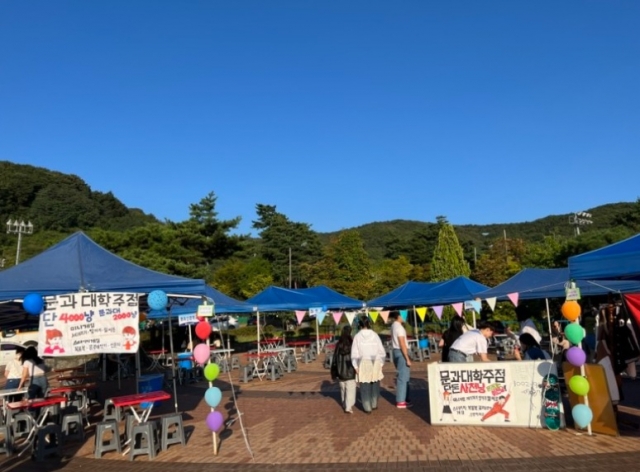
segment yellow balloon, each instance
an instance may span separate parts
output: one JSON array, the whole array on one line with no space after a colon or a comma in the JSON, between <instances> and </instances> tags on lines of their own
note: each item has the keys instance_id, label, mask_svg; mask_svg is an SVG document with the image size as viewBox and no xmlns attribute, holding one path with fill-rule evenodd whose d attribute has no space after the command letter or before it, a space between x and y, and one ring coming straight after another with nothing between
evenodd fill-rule
<instances>
[{"instance_id":1,"label":"yellow balloon","mask_svg":"<svg viewBox=\"0 0 640 472\"><path fill-rule=\"evenodd\" d=\"M561 308L561 312L566 319L572 322L578 319L581 313L581 308L578 302L574 300L570 301L565 301Z\"/></svg>"}]
</instances>

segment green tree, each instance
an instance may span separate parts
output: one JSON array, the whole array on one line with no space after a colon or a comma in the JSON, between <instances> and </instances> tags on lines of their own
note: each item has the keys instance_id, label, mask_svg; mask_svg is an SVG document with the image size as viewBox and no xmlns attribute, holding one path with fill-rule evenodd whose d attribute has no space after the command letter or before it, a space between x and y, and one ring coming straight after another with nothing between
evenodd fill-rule
<instances>
[{"instance_id":1,"label":"green tree","mask_svg":"<svg viewBox=\"0 0 640 472\"><path fill-rule=\"evenodd\" d=\"M414 267L405 256L401 256L396 259L385 259L375 264L372 273L373 282L372 293L374 297L384 294L412 279L414 272Z\"/></svg>"},{"instance_id":2,"label":"green tree","mask_svg":"<svg viewBox=\"0 0 640 472\"><path fill-rule=\"evenodd\" d=\"M246 299L251 297L262 291L273 283L270 264L265 260L257 257L245 261L235 258L229 259L213 274L211 282L218 290L232 297L240 299Z\"/></svg>"},{"instance_id":3,"label":"green tree","mask_svg":"<svg viewBox=\"0 0 640 472\"><path fill-rule=\"evenodd\" d=\"M498 285L522 270L523 266L523 261L527 252L526 245L524 241L520 239L511 239L497 238L493 242L488 251L481 255L475 268L473 274L474 279L482 283L491 287Z\"/></svg>"},{"instance_id":4,"label":"green tree","mask_svg":"<svg viewBox=\"0 0 640 472\"><path fill-rule=\"evenodd\" d=\"M304 287L310 285L301 269L304 265L313 264L322 256L322 245L317 234L311 230L310 225L291 221L284 215L278 212L275 206L259 204L255 207L259 219L253 221L253 228L259 231L261 242L257 247L260 256L271 264L273 283L286 287Z\"/></svg>"},{"instance_id":5,"label":"green tree","mask_svg":"<svg viewBox=\"0 0 640 472\"><path fill-rule=\"evenodd\" d=\"M436 219L439 226L438 238L431 264L431 281L445 281L460 276L470 276L470 271L469 265L464 258L462 247L460 245L454 229L452 225L448 223L445 217L440 216Z\"/></svg>"},{"instance_id":6,"label":"green tree","mask_svg":"<svg viewBox=\"0 0 640 472\"><path fill-rule=\"evenodd\" d=\"M326 285L341 293L361 300L365 300L371 297L374 283L371 274L371 261L364 247L362 239L358 231L354 230L349 230L340 233L325 249L324 257L314 265L305 265L304 269L313 285Z\"/></svg>"}]
</instances>

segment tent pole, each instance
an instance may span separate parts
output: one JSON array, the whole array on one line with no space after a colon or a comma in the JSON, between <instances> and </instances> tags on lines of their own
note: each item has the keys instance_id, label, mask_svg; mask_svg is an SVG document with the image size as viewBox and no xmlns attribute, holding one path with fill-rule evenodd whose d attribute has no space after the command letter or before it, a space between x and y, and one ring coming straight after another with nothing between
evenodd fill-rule
<instances>
[{"instance_id":1,"label":"tent pole","mask_svg":"<svg viewBox=\"0 0 640 472\"><path fill-rule=\"evenodd\" d=\"M414 337L417 339L418 338L418 334L417 317L417 313L415 305L413 306L414 322L414 329L415 329L414 333Z\"/></svg>"},{"instance_id":2,"label":"tent pole","mask_svg":"<svg viewBox=\"0 0 640 472\"><path fill-rule=\"evenodd\" d=\"M316 346L317 356L319 356L320 352L319 332L319 327L318 314L316 314Z\"/></svg>"},{"instance_id":3,"label":"tent pole","mask_svg":"<svg viewBox=\"0 0 640 472\"><path fill-rule=\"evenodd\" d=\"M259 355L260 353L260 346L261 348L260 341L260 313L261 312L257 311L257 335L257 351Z\"/></svg>"},{"instance_id":4,"label":"tent pole","mask_svg":"<svg viewBox=\"0 0 640 472\"><path fill-rule=\"evenodd\" d=\"M175 412L178 413L178 399L177 392L176 375L175 364L174 347L172 331L171 307L169 310L169 336L171 357L172 361L171 362L172 377L174 400Z\"/></svg>"},{"instance_id":5,"label":"tent pole","mask_svg":"<svg viewBox=\"0 0 640 472\"><path fill-rule=\"evenodd\" d=\"M549 340L552 359L555 357L555 346L553 345L552 336L552 331L550 315L550 310L548 298L545 298L546 306L546 311L548 323Z\"/></svg>"},{"instance_id":6,"label":"tent pole","mask_svg":"<svg viewBox=\"0 0 640 472\"><path fill-rule=\"evenodd\" d=\"M136 378L136 394L140 393L139 390L139 382L141 370L140 353L140 347L138 344L138 349L137 349L135 357L136 369L135 380Z\"/></svg>"},{"instance_id":7,"label":"tent pole","mask_svg":"<svg viewBox=\"0 0 640 472\"><path fill-rule=\"evenodd\" d=\"M121 390L121 367L120 354L117 355L118 363L117 369L118 383L118 390Z\"/></svg>"}]
</instances>

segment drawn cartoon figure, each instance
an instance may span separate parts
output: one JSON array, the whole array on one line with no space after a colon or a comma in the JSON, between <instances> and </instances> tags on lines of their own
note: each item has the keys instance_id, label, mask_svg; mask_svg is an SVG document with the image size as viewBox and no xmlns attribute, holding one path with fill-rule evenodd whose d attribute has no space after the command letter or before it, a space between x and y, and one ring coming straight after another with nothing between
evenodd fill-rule
<instances>
[{"instance_id":1,"label":"drawn cartoon figure","mask_svg":"<svg viewBox=\"0 0 640 472\"><path fill-rule=\"evenodd\" d=\"M452 418L455 423L457 421L453 413L451 406L451 392L447 391L446 391L442 393L443 399L443 408L440 420L442 422L445 414L449 414Z\"/></svg>"},{"instance_id":2,"label":"drawn cartoon figure","mask_svg":"<svg viewBox=\"0 0 640 472\"><path fill-rule=\"evenodd\" d=\"M62 331L55 329L46 330L46 346L44 350L44 354L46 355L57 354L55 353L61 354L65 352L64 348L62 346Z\"/></svg>"},{"instance_id":3,"label":"drawn cartoon figure","mask_svg":"<svg viewBox=\"0 0 640 472\"><path fill-rule=\"evenodd\" d=\"M505 396L503 395L499 396L498 400L494 403L493 407L482 417L481 421L485 422L484 421L489 418L499 413L504 415L504 421L509 423L509 412L504 409L505 404L506 404L510 397L510 393Z\"/></svg>"},{"instance_id":4,"label":"drawn cartoon figure","mask_svg":"<svg viewBox=\"0 0 640 472\"><path fill-rule=\"evenodd\" d=\"M135 339L136 335L135 328L131 326L127 326L123 328L122 334L124 338L124 348L127 350L132 350L137 343Z\"/></svg>"}]
</instances>

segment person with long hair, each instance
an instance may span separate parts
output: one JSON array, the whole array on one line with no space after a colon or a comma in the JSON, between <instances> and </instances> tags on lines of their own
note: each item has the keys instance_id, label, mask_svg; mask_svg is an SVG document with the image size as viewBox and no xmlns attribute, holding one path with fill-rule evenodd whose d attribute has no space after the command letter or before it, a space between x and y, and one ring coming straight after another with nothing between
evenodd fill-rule
<instances>
[{"instance_id":1,"label":"person with long hair","mask_svg":"<svg viewBox=\"0 0 640 472\"><path fill-rule=\"evenodd\" d=\"M356 373L351 358L351 353L353 342L351 335L351 326L344 326L340 337L335 347L331 367L332 380L338 380L340 387L342 404L345 412L349 414L353 413L352 409L356 400Z\"/></svg>"},{"instance_id":2,"label":"person with long hair","mask_svg":"<svg viewBox=\"0 0 640 472\"><path fill-rule=\"evenodd\" d=\"M356 380L360 385L360 393L362 405L365 413L370 414L373 410L377 409L377 404L380 393L380 382L383 377L382 370L386 355L382 342L378 334L371 329L371 321L367 316L359 319L360 331L354 336L351 352L352 363L356 374Z\"/></svg>"},{"instance_id":3,"label":"person with long hair","mask_svg":"<svg viewBox=\"0 0 640 472\"><path fill-rule=\"evenodd\" d=\"M441 358L442 362L449 362L449 351L454 342L464 333L465 324L465 320L460 316L456 315L452 319L449 327L443 334L439 344L442 350L442 356Z\"/></svg>"},{"instance_id":4,"label":"person with long hair","mask_svg":"<svg viewBox=\"0 0 640 472\"><path fill-rule=\"evenodd\" d=\"M24 352L21 357L22 367L22 375L18 389L22 388L28 384L28 391L27 395L28 399L43 398L48 388L48 383L46 375L46 368L43 360L38 355L35 347L29 346Z\"/></svg>"},{"instance_id":5,"label":"person with long hair","mask_svg":"<svg viewBox=\"0 0 640 472\"><path fill-rule=\"evenodd\" d=\"M544 351L541 347L537 340L529 333L524 333L520 335L519 340L522 357L523 360L547 360L551 358L548 352Z\"/></svg>"}]
</instances>

